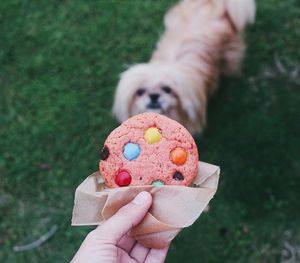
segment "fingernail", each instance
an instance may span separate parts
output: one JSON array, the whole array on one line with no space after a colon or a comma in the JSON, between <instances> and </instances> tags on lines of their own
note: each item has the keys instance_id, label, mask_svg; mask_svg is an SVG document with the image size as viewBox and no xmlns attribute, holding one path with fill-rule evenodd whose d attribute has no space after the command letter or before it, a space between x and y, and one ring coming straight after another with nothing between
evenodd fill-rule
<instances>
[{"instance_id":1,"label":"fingernail","mask_svg":"<svg viewBox=\"0 0 300 263\"><path fill-rule=\"evenodd\" d=\"M133 203L139 205L140 205L146 202L149 197L149 194L147 192L143 191L144 192L141 192L134 198Z\"/></svg>"}]
</instances>

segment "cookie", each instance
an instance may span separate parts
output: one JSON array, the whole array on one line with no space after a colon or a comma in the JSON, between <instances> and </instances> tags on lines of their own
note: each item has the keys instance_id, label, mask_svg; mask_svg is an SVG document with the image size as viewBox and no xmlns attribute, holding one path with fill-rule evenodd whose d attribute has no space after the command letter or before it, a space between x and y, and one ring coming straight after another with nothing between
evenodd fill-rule
<instances>
[{"instance_id":1,"label":"cookie","mask_svg":"<svg viewBox=\"0 0 300 263\"><path fill-rule=\"evenodd\" d=\"M117 187L147 185L183 185L187 186L191 184L198 171L198 152L197 147L193 138L187 130L180 124L175 121L157 113L143 113L130 118L112 132L107 138L101 151L100 158L99 169L108 187Z\"/></svg>"}]
</instances>

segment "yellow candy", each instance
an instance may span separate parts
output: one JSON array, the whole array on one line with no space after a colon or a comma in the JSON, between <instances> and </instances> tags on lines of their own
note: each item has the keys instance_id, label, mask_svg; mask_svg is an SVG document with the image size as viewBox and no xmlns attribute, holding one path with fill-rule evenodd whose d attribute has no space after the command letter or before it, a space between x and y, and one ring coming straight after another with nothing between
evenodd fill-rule
<instances>
[{"instance_id":1,"label":"yellow candy","mask_svg":"<svg viewBox=\"0 0 300 263\"><path fill-rule=\"evenodd\" d=\"M161 135L158 129L154 127L150 127L152 128L149 128L145 131L144 136L145 140L150 144L154 144L160 141L161 139Z\"/></svg>"}]
</instances>

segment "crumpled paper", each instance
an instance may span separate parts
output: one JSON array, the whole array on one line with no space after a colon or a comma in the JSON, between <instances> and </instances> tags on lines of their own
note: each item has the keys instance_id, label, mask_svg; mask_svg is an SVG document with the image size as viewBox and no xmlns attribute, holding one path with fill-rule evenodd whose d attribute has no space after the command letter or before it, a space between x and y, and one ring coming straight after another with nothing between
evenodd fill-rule
<instances>
[{"instance_id":1,"label":"crumpled paper","mask_svg":"<svg viewBox=\"0 0 300 263\"><path fill-rule=\"evenodd\" d=\"M129 234L144 246L151 248L163 248L169 245L176 235L184 228L192 225L201 214L213 197L217 189L220 171L220 167L199 161L199 169L198 174L190 187L182 186L173 186L169 185L163 186L135 186L115 188L106 188L103 180L98 171L87 177L77 188L75 194L72 222L72 226L93 225L100 225L106 220L116 213L119 209L131 201L140 191L147 191L151 193L153 200L152 205L141 223L132 229Z\"/></svg>"}]
</instances>

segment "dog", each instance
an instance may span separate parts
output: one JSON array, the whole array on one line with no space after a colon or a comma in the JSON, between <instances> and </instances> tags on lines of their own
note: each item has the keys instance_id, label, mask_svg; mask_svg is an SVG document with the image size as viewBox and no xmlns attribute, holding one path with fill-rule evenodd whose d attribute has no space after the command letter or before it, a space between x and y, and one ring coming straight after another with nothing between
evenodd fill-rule
<instances>
[{"instance_id":1,"label":"dog","mask_svg":"<svg viewBox=\"0 0 300 263\"><path fill-rule=\"evenodd\" d=\"M148 111L160 113L178 121L186 127L193 134L202 132L206 124L206 116L208 99L216 91L220 74L232 75L239 74L245 51L245 46L243 38L243 33L247 24L253 23L255 18L255 0L183 0L167 12L164 19L165 29L149 62L141 64L134 65L122 74L115 93L113 112L120 123L134 115Z\"/></svg>"}]
</instances>

